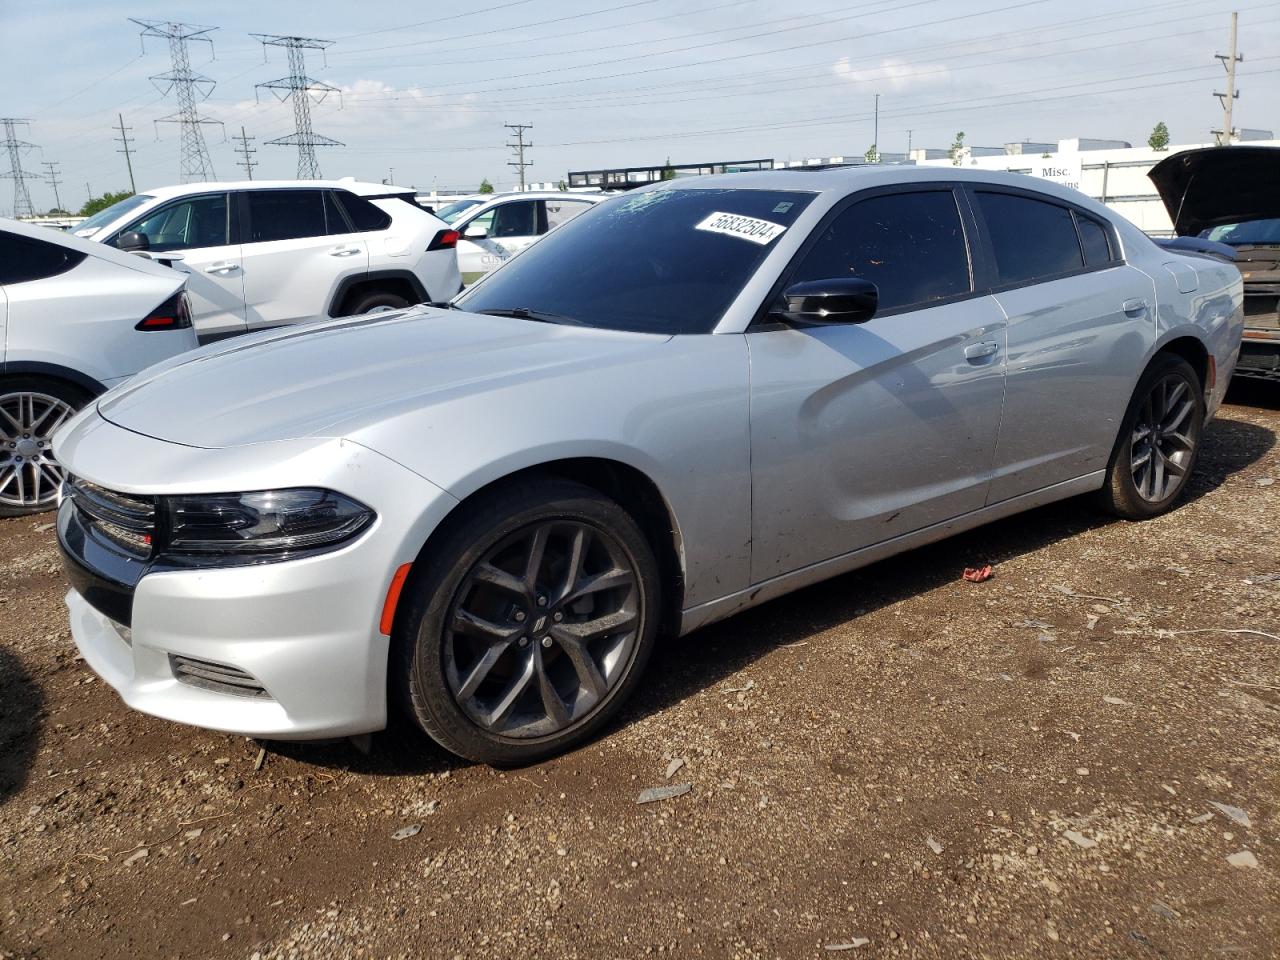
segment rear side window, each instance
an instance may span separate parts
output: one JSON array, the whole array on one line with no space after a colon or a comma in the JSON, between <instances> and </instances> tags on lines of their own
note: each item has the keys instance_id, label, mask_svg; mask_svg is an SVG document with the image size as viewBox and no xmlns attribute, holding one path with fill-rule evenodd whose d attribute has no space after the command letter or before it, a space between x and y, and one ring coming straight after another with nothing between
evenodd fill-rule
<instances>
[{"instance_id":1,"label":"rear side window","mask_svg":"<svg viewBox=\"0 0 1280 960\"><path fill-rule=\"evenodd\" d=\"M1084 262L1071 211L1059 205L1018 195L981 191L976 191L976 198L988 231L996 264L997 285L1004 286L1046 279L1083 269Z\"/></svg>"},{"instance_id":2,"label":"rear side window","mask_svg":"<svg viewBox=\"0 0 1280 960\"><path fill-rule=\"evenodd\" d=\"M268 190L247 192L251 227L248 242L263 242L324 236L329 233L322 190ZM343 226L333 232L346 231Z\"/></svg>"},{"instance_id":3,"label":"rear side window","mask_svg":"<svg viewBox=\"0 0 1280 960\"><path fill-rule=\"evenodd\" d=\"M392 217L369 201L348 192L339 190L334 192L334 196L338 199L357 232L366 232L384 230L390 226Z\"/></svg>"},{"instance_id":4,"label":"rear side window","mask_svg":"<svg viewBox=\"0 0 1280 960\"><path fill-rule=\"evenodd\" d=\"M587 201L558 199L544 201L546 223L544 232L554 228L562 223L583 212L592 205Z\"/></svg>"},{"instance_id":5,"label":"rear side window","mask_svg":"<svg viewBox=\"0 0 1280 960\"><path fill-rule=\"evenodd\" d=\"M1090 267L1103 266L1117 259L1113 252L1108 231L1100 222L1077 211L1075 215L1085 259L1085 264Z\"/></svg>"},{"instance_id":6,"label":"rear side window","mask_svg":"<svg viewBox=\"0 0 1280 960\"><path fill-rule=\"evenodd\" d=\"M863 200L844 211L824 231L798 267L793 282L854 276L877 284L880 311L926 305L930 302L968 293L972 290L970 266L965 238L955 196L949 189L924 192L890 194Z\"/></svg>"},{"instance_id":7,"label":"rear side window","mask_svg":"<svg viewBox=\"0 0 1280 960\"><path fill-rule=\"evenodd\" d=\"M0 285L8 285L48 278L64 273L76 266L86 258L86 254L55 244L0 231Z\"/></svg>"}]
</instances>

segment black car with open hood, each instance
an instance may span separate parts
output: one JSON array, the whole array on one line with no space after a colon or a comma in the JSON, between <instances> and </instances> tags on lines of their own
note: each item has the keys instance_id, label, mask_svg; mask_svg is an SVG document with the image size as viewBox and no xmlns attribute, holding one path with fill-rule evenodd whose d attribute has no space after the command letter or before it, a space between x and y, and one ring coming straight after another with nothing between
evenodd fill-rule
<instances>
[{"instance_id":1,"label":"black car with open hood","mask_svg":"<svg viewBox=\"0 0 1280 960\"><path fill-rule=\"evenodd\" d=\"M1246 327L1236 374L1280 380L1280 170L1280 147L1236 145L1190 150L1171 155L1155 165L1148 173L1168 212L1176 235L1231 247L1244 281Z\"/></svg>"}]
</instances>

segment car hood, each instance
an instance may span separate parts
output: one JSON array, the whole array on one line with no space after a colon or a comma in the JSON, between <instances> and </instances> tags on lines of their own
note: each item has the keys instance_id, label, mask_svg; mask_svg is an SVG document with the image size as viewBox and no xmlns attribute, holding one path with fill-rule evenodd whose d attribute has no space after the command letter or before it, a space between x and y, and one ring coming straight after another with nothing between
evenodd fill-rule
<instances>
[{"instance_id":1,"label":"car hood","mask_svg":"<svg viewBox=\"0 0 1280 960\"><path fill-rule=\"evenodd\" d=\"M669 337L585 328L417 306L408 310L290 327L208 347L150 369L100 399L97 411L108 421L139 434L189 446L215 448L310 437L341 437L402 411L489 390L539 382L583 368L593 369L660 345Z\"/></svg>"},{"instance_id":2,"label":"car hood","mask_svg":"<svg viewBox=\"0 0 1280 960\"><path fill-rule=\"evenodd\" d=\"M1148 173L1156 188L1179 236L1194 236L1213 226L1280 217L1280 147L1244 146L1238 145L1190 150L1171 155L1157 163Z\"/></svg>"}]
</instances>

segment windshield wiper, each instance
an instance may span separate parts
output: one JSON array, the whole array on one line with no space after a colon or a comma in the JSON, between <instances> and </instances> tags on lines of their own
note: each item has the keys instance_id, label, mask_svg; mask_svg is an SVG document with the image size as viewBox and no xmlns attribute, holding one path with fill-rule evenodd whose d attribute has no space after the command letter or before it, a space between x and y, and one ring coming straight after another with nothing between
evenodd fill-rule
<instances>
[{"instance_id":1,"label":"windshield wiper","mask_svg":"<svg viewBox=\"0 0 1280 960\"><path fill-rule=\"evenodd\" d=\"M513 307L509 308L501 308L485 309L474 312L486 315L532 320L539 322L573 325L583 325L582 322L570 317L552 313L534 310L526 307Z\"/></svg>"}]
</instances>

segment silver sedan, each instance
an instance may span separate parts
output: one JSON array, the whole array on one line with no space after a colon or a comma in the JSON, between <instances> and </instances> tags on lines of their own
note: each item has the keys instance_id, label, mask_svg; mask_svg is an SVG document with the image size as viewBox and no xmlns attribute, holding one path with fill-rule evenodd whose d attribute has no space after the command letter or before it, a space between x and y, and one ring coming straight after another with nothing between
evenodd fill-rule
<instances>
[{"instance_id":1,"label":"silver sedan","mask_svg":"<svg viewBox=\"0 0 1280 960\"><path fill-rule=\"evenodd\" d=\"M136 709L182 722L259 737L306 739L377 731L397 705L449 751L492 764L523 764L568 748L597 732L638 687L659 631L682 634L828 576L1046 502L1088 493L1113 514L1139 521L1170 509L1182 494L1238 356L1243 285L1233 264L1161 249L1129 223L1079 193L1011 174L874 166L851 170L736 174L665 183L603 202L512 259L445 308L425 307L271 332L162 363L108 394L57 434L55 451L70 473L58 519L73 634L87 662Z\"/></svg>"}]
</instances>

